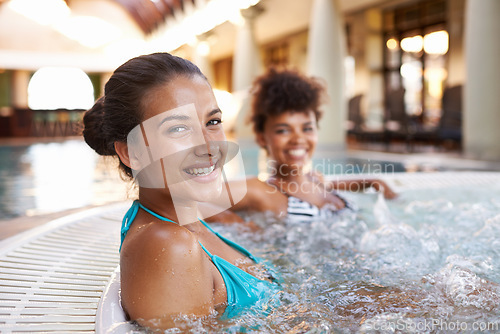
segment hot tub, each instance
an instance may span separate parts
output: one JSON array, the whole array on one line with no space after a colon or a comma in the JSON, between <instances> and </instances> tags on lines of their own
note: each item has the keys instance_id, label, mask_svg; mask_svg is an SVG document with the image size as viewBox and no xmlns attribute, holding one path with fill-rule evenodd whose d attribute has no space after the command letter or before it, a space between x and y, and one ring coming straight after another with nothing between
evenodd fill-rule
<instances>
[{"instance_id":1,"label":"hot tub","mask_svg":"<svg viewBox=\"0 0 500 334\"><path fill-rule=\"evenodd\" d=\"M241 244L259 257L269 260L280 272L283 280L280 306L264 317L251 312L227 321L211 320L212 327L208 329L200 322L187 317L179 320L179 330L172 329L172 333L183 332L188 328L196 332L222 332L244 327L263 332L304 332L317 333L340 332L437 332L442 331L499 332L500 276L500 173L438 172L434 173L398 173L383 177L400 195L396 200L386 201L377 193L344 193L346 197L358 203L357 212L346 212L330 220L296 223L277 220L266 213L250 217L263 228L261 232L251 233L237 225L231 226L214 224L215 229ZM142 331L139 327L127 321L119 304L119 276L117 268L99 304L96 325L96 333L116 333Z\"/></svg>"}]
</instances>

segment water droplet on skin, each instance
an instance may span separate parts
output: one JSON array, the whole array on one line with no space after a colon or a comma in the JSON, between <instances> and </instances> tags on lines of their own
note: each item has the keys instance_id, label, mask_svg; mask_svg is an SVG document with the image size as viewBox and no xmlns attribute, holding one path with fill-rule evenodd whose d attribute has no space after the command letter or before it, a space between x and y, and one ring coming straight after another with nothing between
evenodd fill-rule
<instances>
[{"instance_id":1,"label":"water droplet on skin","mask_svg":"<svg viewBox=\"0 0 500 334\"><path fill-rule=\"evenodd\" d=\"M192 250L190 248L189 253L190 254L192 254Z\"/></svg>"},{"instance_id":2,"label":"water droplet on skin","mask_svg":"<svg viewBox=\"0 0 500 334\"><path fill-rule=\"evenodd\" d=\"M162 248L162 252L165 252L165 248Z\"/></svg>"}]
</instances>

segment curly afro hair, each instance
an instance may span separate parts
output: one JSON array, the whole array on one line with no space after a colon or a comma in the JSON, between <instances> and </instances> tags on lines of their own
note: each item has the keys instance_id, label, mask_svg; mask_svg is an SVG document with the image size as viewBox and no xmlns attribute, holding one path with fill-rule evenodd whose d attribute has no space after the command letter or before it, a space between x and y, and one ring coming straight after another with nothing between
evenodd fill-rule
<instances>
[{"instance_id":1,"label":"curly afro hair","mask_svg":"<svg viewBox=\"0 0 500 334\"><path fill-rule=\"evenodd\" d=\"M260 133L264 131L265 123L269 116L276 116L286 112L302 112L313 111L318 122L323 113L318 109L324 101L326 93L325 88L317 79L305 76L296 71L290 70L283 70L281 71L271 68L267 73L257 78L253 84L252 93L252 105L250 121L253 125L253 129L255 133Z\"/></svg>"}]
</instances>

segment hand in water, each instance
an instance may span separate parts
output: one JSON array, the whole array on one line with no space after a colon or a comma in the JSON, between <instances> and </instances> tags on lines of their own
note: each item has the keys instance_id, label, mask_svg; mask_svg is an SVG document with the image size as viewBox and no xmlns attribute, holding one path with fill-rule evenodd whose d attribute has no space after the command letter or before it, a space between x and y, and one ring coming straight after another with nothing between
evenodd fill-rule
<instances>
[{"instance_id":1,"label":"hand in water","mask_svg":"<svg viewBox=\"0 0 500 334\"><path fill-rule=\"evenodd\" d=\"M397 197L399 195L393 191L384 181L380 180L375 180L374 182L373 180L372 187L376 190L382 192L385 198L388 199L393 199Z\"/></svg>"}]
</instances>

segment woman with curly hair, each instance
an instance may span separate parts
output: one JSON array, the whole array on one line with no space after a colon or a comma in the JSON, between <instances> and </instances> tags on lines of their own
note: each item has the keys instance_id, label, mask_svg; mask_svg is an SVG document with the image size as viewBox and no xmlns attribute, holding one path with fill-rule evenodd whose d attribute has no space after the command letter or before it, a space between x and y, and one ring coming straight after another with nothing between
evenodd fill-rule
<instances>
[{"instance_id":1,"label":"woman with curly hair","mask_svg":"<svg viewBox=\"0 0 500 334\"><path fill-rule=\"evenodd\" d=\"M287 216L292 219L326 218L346 209L352 209L351 204L337 193L334 189L358 191L369 187L383 191L386 198L392 198L397 195L382 181L374 179L363 179L338 182L326 182L321 173L308 169L316 148L318 137L318 123L322 115L320 108L325 98L325 89L317 79L303 75L296 71L271 69L254 82L251 116L251 120L258 145L266 151L270 165L270 177L265 183L256 178L247 180L247 196L234 206L233 210L270 211L281 217Z\"/></svg>"}]
</instances>

